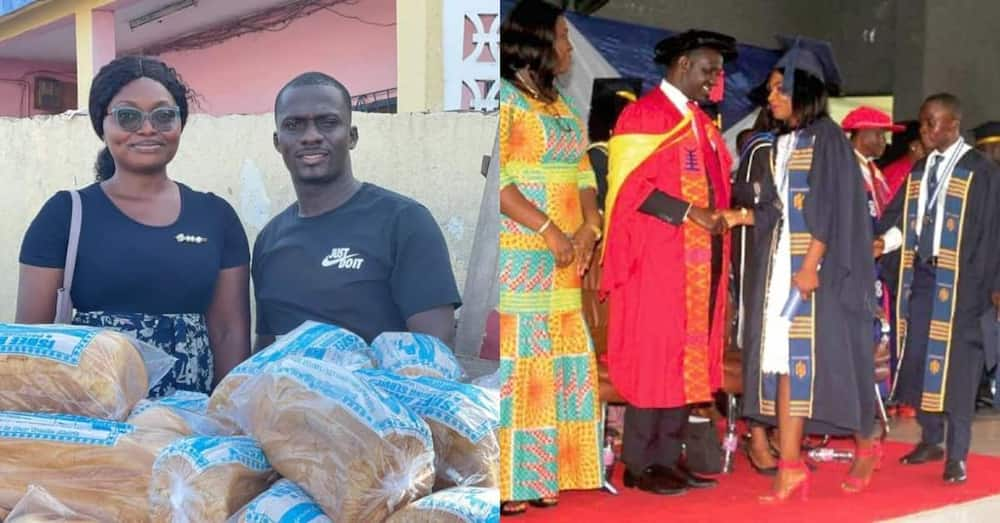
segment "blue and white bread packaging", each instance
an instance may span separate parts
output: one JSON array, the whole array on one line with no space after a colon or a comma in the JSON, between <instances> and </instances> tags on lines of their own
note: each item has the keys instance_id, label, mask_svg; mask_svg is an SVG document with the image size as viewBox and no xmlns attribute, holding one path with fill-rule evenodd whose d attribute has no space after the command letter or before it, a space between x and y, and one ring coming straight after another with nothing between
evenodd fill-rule
<instances>
[{"instance_id":1,"label":"blue and white bread packaging","mask_svg":"<svg viewBox=\"0 0 1000 523\"><path fill-rule=\"evenodd\" d=\"M391 516L385 523L500 523L500 507L499 488L456 487L436 492L414 502Z\"/></svg>"},{"instance_id":2,"label":"blue and white bread packaging","mask_svg":"<svg viewBox=\"0 0 1000 523\"><path fill-rule=\"evenodd\" d=\"M371 347L377 361L377 367L402 375L411 376L424 376L459 381L466 377L463 369L448 346L436 337L421 333L399 332L385 332L376 337L371 343Z\"/></svg>"},{"instance_id":3,"label":"blue and white bread packaging","mask_svg":"<svg viewBox=\"0 0 1000 523\"><path fill-rule=\"evenodd\" d=\"M0 411L0 507L9 510L17 503L32 483L42 487L72 510L101 521L147 521L149 517L149 488L154 461L162 450L179 438L177 434L166 430L146 429L126 423L59 414L35 414Z\"/></svg>"},{"instance_id":4,"label":"blue and white bread packaging","mask_svg":"<svg viewBox=\"0 0 1000 523\"><path fill-rule=\"evenodd\" d=\"M160 350L113 331L70 325L34 325L0 324L0 410L8 411L61 413L121 421L126 418L136 403L147 396L148 392L173 366L175 359Z\"/></svg>"},{"instance_id":5,"label":"blue and white bread packaging","mask_svg":"<svg viewBox=\"0 0 1000 523\"><path fill-rule=\"evenodd\" d=\"M405 505L430 493L434 480L434 453L431 433L425 422L394 399L383 395L348 369L326 362L294 356L285 358L244 383L233 395L237 421L245 432L257 440L274 469L283 477L293 481L305 490L334 522L380 522Z\"/></svg>"},{"instance_id":6,"label":"blue and white bread packaging","mask_svg":"<svg viewBox=\"0 0 1000 523\"><path fill-rule=\"evenodd\" d=\"M232 419L232 393L247 380L258 375L272 365L288 357L296 356L329 362L348 369L373 368L374 362L370 347L361 337L344 328L312 321L307 321L280 338L230 371L215 389L210 399L207 409L208 414L227 427L236 430L235 423Z\"/></svg>"},{"instance_id":7,"label":"blue and white bread packaging","mask_svg":"<svg viewBox=\"0 0 1000 523\"><path fill-rule=\"evenodd\" d=\"M175 441L161 452L154 463L149 493L150 497L151 518L154 523L192 523L224 521L269 487L277 478L262 450L252 438L244 436L226 437L193 436Z\"/></svg>"},{"instance_id":8,"label":"blue and white bread packaging","mask_svg":"<svg viewBox=\"0 0 1000 523\"><path fill-rule=\"evenodd\" d=\"M500 451L497 433L499 429L499 395L496 391L472 385L426 377L407 377L381 370L359 370L357 374L385 395L394 398L423 419L432 431L435 453L436 489L459 486L498 487Z\"/></svg>"},{"instance_id":9,"label":"blue and white bread packaging","mask_svg":"<svg viewBox=\"0 0 1000 523\"><path fill-rule=\"evenodd\" d=\"M322 508L304 491L296 484L286 479L280 479L266 491L255 498L227 521L227 523L331 523L331 519L325 515Z\"/></svg>"},{"instance_id":10,"label":"blue and white bread packaging","mask_svg":"<svg viewBox=\"0 0 1000 523\"><path fill-rule=\"evenodd\" d=\"M169 430L185 436L203 436L226 435L229 431L213 418L209 417L206 412L209 397L202 393L186 391L176 391L169 395L155 400L146 399L142 400L137 404L128 418L127 422L134 425L150 429L155 428Z\"/></svg>"}]
</instances>

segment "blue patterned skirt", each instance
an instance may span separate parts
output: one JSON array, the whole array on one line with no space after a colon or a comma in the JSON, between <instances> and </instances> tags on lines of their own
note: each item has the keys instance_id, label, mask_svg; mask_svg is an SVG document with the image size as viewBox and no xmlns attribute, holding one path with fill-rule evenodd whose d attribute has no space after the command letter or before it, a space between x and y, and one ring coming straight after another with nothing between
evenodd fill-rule
<instances>
[{"instance_id":1,"label":"blue patterned skirt","mask_svg":"<svg viewBox=\"0 0 1000 523\"><path fill-rule=\"evenodd\" d=\"M214 362L207 331L205 316L201 314L166 314L150 315L138 313L110 313L98 311L76 312L73 324L105 328L127 334L161 349L177 359L173 368L150 392L150 397L156 398L168 395L178 390L210 394L214 371Z\"/></svg>"}]
</instances>

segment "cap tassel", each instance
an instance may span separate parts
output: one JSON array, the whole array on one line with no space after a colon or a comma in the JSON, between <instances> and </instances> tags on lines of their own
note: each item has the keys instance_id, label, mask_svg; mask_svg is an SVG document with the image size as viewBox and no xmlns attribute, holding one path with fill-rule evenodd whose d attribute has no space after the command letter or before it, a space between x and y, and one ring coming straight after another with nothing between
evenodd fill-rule
<instances>
[{"instance_id":1,"label":"cap tassel","mask_svg":"<svg viewBox=\"0 0 1000 523\"><path fill-rule=\"evenodd\" d=\"M709 95L710 101L714 103L719 103L723 101L725 88L724 87L725 83L724 79L725 75L724 71L721 71L719 75L718 79L714 85Z\"/></svg>"}]
</instances>

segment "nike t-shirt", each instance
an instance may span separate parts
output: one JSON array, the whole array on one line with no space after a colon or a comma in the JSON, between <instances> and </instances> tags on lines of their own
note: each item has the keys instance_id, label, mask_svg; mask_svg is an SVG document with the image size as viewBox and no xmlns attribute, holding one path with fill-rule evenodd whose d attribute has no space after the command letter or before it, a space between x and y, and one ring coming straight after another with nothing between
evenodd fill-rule
<instances>
[{"instance_id":1,"label":"nike t-shirt","mask_svg":"<svg viewBox=\"0 0 1000 523\"><path fill-rule=\"evenodd\" d=\"M355 332L369 342L382 332L406 330L406 319L415 314L446 305L460 306L460 300L445 239L431 213L422 205L406 197L366 182L346 203L331 211L315 217L300 217L297 202L272 219L258 235L253 251L252 271L257 309L256 332L260 335L284 335L308 319L333 324Z\"/></svg>"}]
</instances>

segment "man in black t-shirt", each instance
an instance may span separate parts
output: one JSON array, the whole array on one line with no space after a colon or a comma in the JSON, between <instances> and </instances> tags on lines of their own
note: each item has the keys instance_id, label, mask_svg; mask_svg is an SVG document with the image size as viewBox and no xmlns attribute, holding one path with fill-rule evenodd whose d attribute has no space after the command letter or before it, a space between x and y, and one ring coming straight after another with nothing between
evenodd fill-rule
<instances>
[{"instance_id":1,"label":"man in black t-shirt","mask_svg":"<svg viewBox=\"0 0 1000 523\"><path fill-rule=\"evenodd\" d=\"M434 218L424 206L406 197L354 178L349 154L358 141L357 129L351 123L350 94L338 81L322 73L311 72L296 77L279 91L275 103L276 130L273 141L290 173L298 200L270 221L260 233L254 246L252 270L257 308L257 347L263 347L308 319L343 326L369 341L385 331L410 331L431 334L451 344L454 333L454 310L461 304L445 240Z\"/></svg>"}]
</instances>

